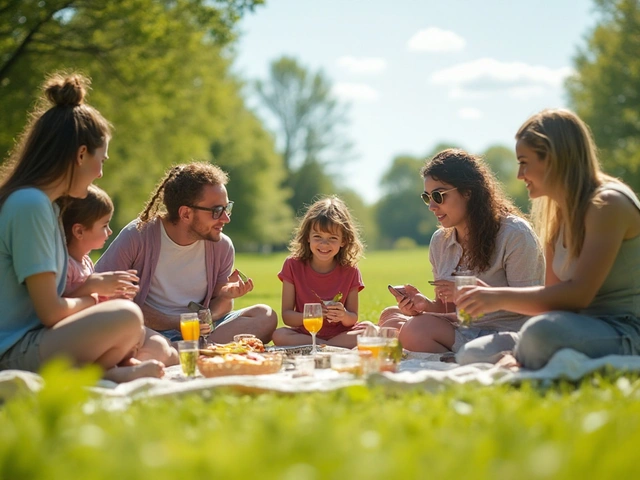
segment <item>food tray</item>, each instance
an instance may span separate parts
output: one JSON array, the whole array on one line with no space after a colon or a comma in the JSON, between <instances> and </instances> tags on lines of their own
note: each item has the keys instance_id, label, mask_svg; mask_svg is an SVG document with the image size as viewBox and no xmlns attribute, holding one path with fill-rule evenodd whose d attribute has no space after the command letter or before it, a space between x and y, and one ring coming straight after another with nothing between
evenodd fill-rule
<instances>
[{"instance_id":1,"label":"food tray","mask_svg":"<svg viewBox=\"0 0 640 480\"><path fill-rule=\"evenodd\" d=\"M260 354L265 360L261 363L250 363L235 359L220 361L223 357L208 357L202 355L198 357L197 364L200 373L205 377L214 377L234 375L257 375L277 373L282 368L283 356L277 353L270 354Z\"/></svg>"}]
</instances>

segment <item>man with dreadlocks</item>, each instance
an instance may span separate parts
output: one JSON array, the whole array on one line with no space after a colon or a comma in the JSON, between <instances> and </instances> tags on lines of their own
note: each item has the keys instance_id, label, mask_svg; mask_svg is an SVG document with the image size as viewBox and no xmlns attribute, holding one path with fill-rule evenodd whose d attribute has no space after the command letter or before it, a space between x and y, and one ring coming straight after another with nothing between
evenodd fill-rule
<instances>
[{"instance_id":1,"label":"man with dreadlocks","mask_svg":"<svg viewBox=\"0 0 640 480\"><path fill-rule=\"evenodd\" d=\"M231 239L223 233L223 228L230 220L233 204L228 198L226 187L228 175L218 167L207 163L196 162L177 166L170 169L158 186L140 215L123 229L96 264L96 272L137 269L140 289L134 300L142 309L146 326L158 331L171 340L180 340L179 315L188 311L187 305L193 301L210 307L215 328L209 336L209 341L223 343L232 341L234 334L253 333L265 343L269 342L277 324L277 313L267 305L256 305L233 312L233 299L243 296L253 289L252 279L243 280L234 265L234 248ZM205 334L209 331L204 329L200 332Z\"/></svg>"}]
</instances>

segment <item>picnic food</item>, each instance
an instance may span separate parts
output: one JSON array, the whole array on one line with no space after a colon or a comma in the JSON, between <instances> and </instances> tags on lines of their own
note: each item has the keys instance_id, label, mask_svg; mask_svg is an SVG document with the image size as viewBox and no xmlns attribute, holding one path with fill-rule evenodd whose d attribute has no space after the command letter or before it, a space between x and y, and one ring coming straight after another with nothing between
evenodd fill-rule
<instances>
[{"instance_id":1,"label":"picnic food","mask_svg":"<svg viewBox=\"0 0 640 480\"><path fill-rule=\"evenodd\" d=\"M342 292L339 292L333 297L332 302L338 302L342 299L343 295Z\"/></svg>"},{"instance_id":2,"label":"picnic food","mask_svg":"<svg viewBox=\"0 0 640 480\"><path fill-rule=\"evenodd\" d=\"M201 374L206 377L211 377L233 375L255 375L275 373L279 371L282 365L283 356L279 354L249 352L245 354L230 353L209 357L201 354L197 361L198 367Z\"/></svg>"},{"instance_id":3,"label":"picnic food","mask_svg":"<svg viewBox=\"0 0 640 480\"><path fill-rule=\"evenodd\" d=\"M236 269L240 278L243 282L247 282L248 278L245 274L238 269Z\"/></svg>"},{"instance_id":4,"label":"picnic food","mask_svg":"<svg viewBox=\"0 0 640 480\"><path fill-rule=\"evenodd\" d=\"M210 344L205 348L200 350L200 354L213 357L228 354L247 354L251 352L256 352L260 353L265 351L264 345L262 341L256 337L251 338L244 338L237 342L232 342L225 344Z\"/></svg>"}]
</instances>

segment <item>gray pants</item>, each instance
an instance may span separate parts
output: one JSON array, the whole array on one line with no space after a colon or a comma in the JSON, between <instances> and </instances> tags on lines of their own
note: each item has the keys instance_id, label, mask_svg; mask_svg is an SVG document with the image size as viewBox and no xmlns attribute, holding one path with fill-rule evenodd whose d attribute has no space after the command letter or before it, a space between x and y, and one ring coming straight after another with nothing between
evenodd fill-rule
<instances>
[{"instance_id":1,"label":"gray pants","mask_svg":"<svg viewBox=\"0 0 640 480\"><path fill-rule=\"evenodd\" d=\"M493 334L482 336L468 342L456 353L456 363L463 365L474 363L494 363L500 359L505 352L513 352L519 335L515 332L500 332Z\"/></svg>"},{"instance_id":2,"label":"gray pants","mask_svg":"<svg viewBox=\"0 0 640 480\"><path fill-rule=\"evenodd\" d=\"M637 321L631 316L610 316L598 318L565 311L553 311L533 317L526 322L519 333L503 332L478 338L467 343L456 355L456 363L463 364L482 362L494 363L506 352L515 354L517 361L525 368L534 370L542 368L557 351L566 348L574 349L592 358L596 358L612 354L625 355L637 353L634 345L638 343L638 327L632 323Z\"/></svg>"},{"instance_id":3,"label":"gray pants","mask_svg":"<svg viewBox=\"0 0 640 480\"><path fill-rule=\"evenodd\" d=\"M520 338L515 349L515 356L519 363L525 368L534 370L542 368L557 351L564 348L570 348L578 351L592 358L597 358L612 354L624 355L632 353L625 346L628 340L628 334L623 333L605 320L593 317L565 311L554 311L533 317L525 323L520 333Z\"/></svg>"}]
</instances>

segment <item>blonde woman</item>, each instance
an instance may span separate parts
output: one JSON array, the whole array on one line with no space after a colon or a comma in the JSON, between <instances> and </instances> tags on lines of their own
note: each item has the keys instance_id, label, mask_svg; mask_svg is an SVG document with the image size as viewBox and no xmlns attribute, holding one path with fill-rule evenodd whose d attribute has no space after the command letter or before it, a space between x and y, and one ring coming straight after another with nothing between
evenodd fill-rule
<instances>
[{"instance_id":1,"label":"blonde woman","mask_svg":"<svg viewBox=\"0 0 640 480\"><path fill-rule=\"evenodd\" d=\"M559 349L572 348L594 358L611 354L632 355L640 352L640 237L640 203L635 193L625 184L603 173L600 168L590 129L572 112L565 110L545 110L528 119L516 134L516 151L519 164L518 178L524 181L533 203L533 219L544 245L547 260L545 286L524 288L496 288L470 287L458 299L458 305L473 315L500 310L507 310L533 316L524 325L515 348L515 359L522 367L539 370ZM482 345L472 342L465 347L470 352Z\"/></svg>"}]
</instances>

